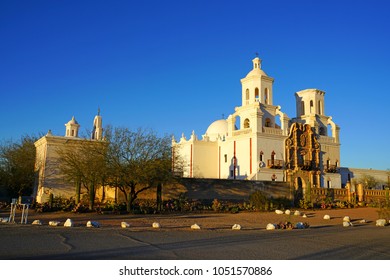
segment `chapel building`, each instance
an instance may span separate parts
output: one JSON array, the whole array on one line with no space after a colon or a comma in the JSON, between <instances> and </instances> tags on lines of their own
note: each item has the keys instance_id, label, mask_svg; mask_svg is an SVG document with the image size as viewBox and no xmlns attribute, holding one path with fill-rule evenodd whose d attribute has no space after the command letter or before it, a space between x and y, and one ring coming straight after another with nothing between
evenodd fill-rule
<instances>
[{"instance_id":1,"label":"chapel building","mask_svg":"<svg viewBox=\"0 0 390 280\"><path fill-rule=\"evenodd\" d=\"M57 197L70 198L75 196L75 186L69 183L69 182L61 172L59 166L60 152L69 149L77 150L78 147L98 141L103 141L103 132L102 117L99 110L93 121L93 127L90 139L87 139L79 137L80 125L73 116L70 121L65 124L65 131L64 136L56 136L50 131L44 136L35 142L36 152L36 159L35 163L36 179L33 195L38 203L42 203L48 201L50 195ZM113 197L116 195L111 188L106 187L102 187L97 194L98 198L103 192L105 197ZM85 192L84 188L81 189L81 196Z\"/></svg>"}]
</instances>

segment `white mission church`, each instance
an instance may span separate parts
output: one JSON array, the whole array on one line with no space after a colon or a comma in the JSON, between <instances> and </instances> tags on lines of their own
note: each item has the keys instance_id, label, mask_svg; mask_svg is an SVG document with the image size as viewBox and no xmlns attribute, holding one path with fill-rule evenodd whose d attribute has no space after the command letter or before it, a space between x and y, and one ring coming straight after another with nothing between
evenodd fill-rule
<instances>
[{"instance_id":1,"label":"white mission church","mask_svg":"<svg viewBox=\"0 0 390 280\"><path fill-rule=\"evenodd\" d=\"M183 177L280 181L289 181L304 185L310 183L312 187L324 187L341 188L342 184L341 175L338 171L340 164L340 142L339 137L340 129L331 118L325 114L325 92L317 89L306 89L295 93L297 117L291 119L282 111L280 106L273 104L273 87L274 79L270 77L262 70L260 58L256 57L253 61L253 69L241 80L242 90L242 104L226 119L217 120L210 125L201 139L193 132L188 139L183 135L178 141L173 138L172 143L174 150L184 162Z\"/></svg>"}]
</instances>

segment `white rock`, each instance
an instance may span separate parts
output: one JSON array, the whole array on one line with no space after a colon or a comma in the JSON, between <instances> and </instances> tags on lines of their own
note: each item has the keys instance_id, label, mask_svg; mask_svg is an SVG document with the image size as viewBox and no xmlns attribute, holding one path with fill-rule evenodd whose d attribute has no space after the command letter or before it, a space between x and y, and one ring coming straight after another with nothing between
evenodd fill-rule
<instances>
[{"instance_id":1,"label":"white rock","mask_svg":"<svg viewBox=\"0 0 390 280\"><path fill-rule=\"evenodd\" d=\"M2 218L1 221L3 223L7 223L9 220L9 218Z\"/></svg>"},{"instance_id":2,"label":"white rock","mask_svg":"<svg viewBox=\"0 0 390 280\"><path fill-rule=\"evenodd\" d=\"M362 224L366 223L368 222L364 219L363 219L358 222Z\"/></svg>"},{"instance_id":3,"label":"white rock","mask_svg":"<svg viewBox=\"0 0 390 280\"><path fill-rule=\"evenodd\" d=\"M156 229L161 228L161 225L159 223L155 222L151 225L153 226L151 227Z\"/></svg>"},{"instance_id":4,"label":"white rock","mask_svg":"<svg viewBox=\"0 0 390 280\"><path fill-rule=\"evenodd\" d=\"M285 213L283 211L279 210L275 210L275 213L279 215Z\"/></svg>"},{"instance_id":5,"label":"white rock","mask_svg":"<svg viewBox=\"0 0 390 280\"><path fill-rule=\"evenodd\" d=\"M344 221L343 223L343 227L348 227L353 226L353 224L347 221Z\"/></svg>"},{"instance_id":6,"label":"white rock","mask_svg":"<svg viewBox=\"0 0 390 280\"><path fill-rule=\"evenodd\" d=\"M286 215L290 215L291 213L291 211L290 210L286 210L285 213Z\"/></svg>"},{"instance_id":7,"label":"white rock","mask_svg":"<svg viewBox=\"0 0 390 280\"><path fill-rule=\"evenodd\" d=\"M382 226L380 227L386 226L387 222L385 219L380 219L376 220L376 226Z\"/></svg>"},{"instance_id":8,"label":"white rock","mask_svg":"<svg viewBox=\"0 0 390 280\"><path fill-rule=\"evenodd\" d=\"M343 222L350 222L350 217L348 216L346 216L343 218Z\"/></svg>"},{"instance_id":9,"label":"white rock","mask_svg":"<svg viewBox=\"0 0 390 280\"><path fill-rule=\"evenodd\" d=\"M191 226L191 229L194 230L200 230L200 226L196 224L195 224Z\"/></svg>"},{"instance_id":10,"label":"white rock","mask_svg":"<svg viewBox=\"0 0 390 280\"><path fill-rule=\"evenodd\" d=\"M300 216L301 215L300 211L296 210L294 213L294 216Z\"/></svg>"},{"instance_id":11,"label":"white rock","mask_svg":"<svg viewBox=\"0 0 390 280\"><path fill-rule=\"evenodd\" d=\"M100 226L101 225L97 222L95 221L88 221L86 225L87 227L91 228L91 227L95 228L99 228Z\"/></svg>"},{"instance_id":12,"label":"white rock","mask_svg":"<svg viewBox=\"0 0 390 280\"><path fill-rule=\"evenodd\" d=\"M32 225L42 225L42 222L39 220L34 220L32 223Z\"/></svg>"},{"instance_id":13,"label":"white rock","mask_svg":"<svg viewBox=\"0 0 390 280\"><path fill-rule=\"evenodd\" d=\"M232 226L232 230L241 230L241 226L239 224L235 224Z\"/></svg>"},{"instance_id":14,"label":"white rock","mask_svg":"<svg viewBox=\"0 0 390 280\"><path fill-rule=\"evenodd\" d=\"M326 220L330 220L331 219L330 215L324 215L323 219Z\"/></svg>"},{"instance_id":15,"label":"white rock","mask_svg":"<svg viewBox=\"0 0 390 280\"><path fill-rule=\"evenodd\" d=\"M55 227L59 225L61 223L58 221L49 221L49 226L51 226Z\"/></svg>"},{"instance_id":16,"label":"white rock","mask_svg":"<svg viewBox=\"0 0 390 280\"><path fill-rule=\"evenodd\" d=\"M121 227L124 228L129 228L130 226L130 224L126 222L121 222Z\"/></svg>"},{"instance_id":17,"label":"white rock","mask_svg":"<svg viewBox=\"0 0 390 280\"><path fill-rule=\"evenodd\" d=\"M307 215L305 214L304 213L302 217L304 218L307 218Z\"/></svg>"},{"instance_id":18,"label":"white rock","mask_svg":"<svg viewBox=\"0 0 390 280\"><path fill-rule=\"evenodd\" d=\"M268 225L267 223L266 230L275 230L275 228L276 228L274 224L269 223Z\"/></svg>"},{"instance_id":19,"label":"white rock","mask_svg":"<svg viewBox=\"0 0 390 280\"><path fill-rule=\"evenodd\" d=\"M74 225L73 221L71 219L67 219L65 223L64 222L64 227L73 227Z\"/></svg>"}]
</instances>

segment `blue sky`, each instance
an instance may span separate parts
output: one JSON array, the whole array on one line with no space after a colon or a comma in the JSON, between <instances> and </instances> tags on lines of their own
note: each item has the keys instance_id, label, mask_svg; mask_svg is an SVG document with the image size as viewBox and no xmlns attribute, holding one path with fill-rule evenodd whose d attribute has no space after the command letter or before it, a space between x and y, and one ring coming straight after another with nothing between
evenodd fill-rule
<instances>
[{"instance_id":1,"label":"blue sky","mask_svg":"<svg viewBox=\"0 0 390 280\"><path fill-rule=\"evenodd\" d=\"M178 139L183 131L188 137L193 129L200 137L214 120L229 116L241 102L241 80L252 68L252 61L257 51L263 60L262 69L274 79L274 104L281 105L290 118L296 116L294 92L308 88L318 88L325 91L325 111L341 128L341 166L381 169L390 168L389 130L389 117L390 91L388 87L390 58L390 4L386 1L212 1L195 0L169 1L21 1L2 0L0 4L0 115L2 122L1 139L19 139L21 135L45 133L50 129L57 135L64 135L64 125L74 115L85 131L91 129L93 119L99 106L105 125L152 128L162 135L175 135Z\"/></svg>"}]
</instances>

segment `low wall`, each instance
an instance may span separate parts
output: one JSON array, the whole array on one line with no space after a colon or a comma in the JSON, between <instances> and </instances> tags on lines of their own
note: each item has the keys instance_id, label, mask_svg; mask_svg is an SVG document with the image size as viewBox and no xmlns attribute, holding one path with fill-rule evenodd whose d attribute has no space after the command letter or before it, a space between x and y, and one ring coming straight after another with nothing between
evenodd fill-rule
<instances>
[{"instance_id":1,"label":"low wall","mask_svg":"<svg viewBox=\"0 0 390 280\"><path fill-rule=\"evenodd\" d=\"M185 193L189 199L209 200L216 199L223 200L246 201L249 199L249 195L259 190L266 194L267 196L275 198L282 197L291 198L289 185L284 182L256 181L220 179L208 179L186 178L181 178L179 184L172 186L163 187L163 199L176 197L181 193Z\"/></svg>"}]
</instances>

